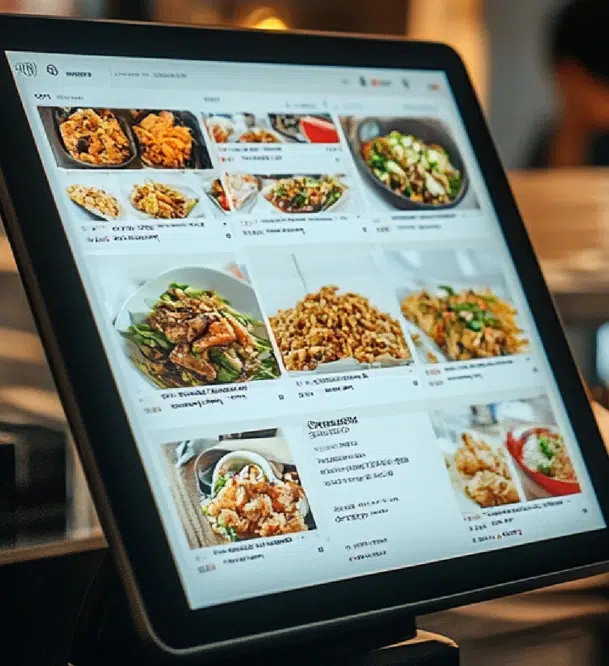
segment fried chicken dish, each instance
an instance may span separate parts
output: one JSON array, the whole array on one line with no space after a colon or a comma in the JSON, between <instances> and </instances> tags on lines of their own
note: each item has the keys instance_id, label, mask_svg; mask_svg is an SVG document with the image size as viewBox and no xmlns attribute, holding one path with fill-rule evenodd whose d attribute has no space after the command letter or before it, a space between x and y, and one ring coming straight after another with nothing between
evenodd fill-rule
<instances>
[{"instance_id":1,"label":"fried chicken dish","mask_svg":"<svg viewBox=\"0 0 609 666\"><path fill-rule=\"evenodd\" d=\"M117 117L109 109L96 109L87 108L77 110L59 124L59 131L66 149L74 159L91 166L119 166L125 164L132 156L132 150L128 138Z\"/></svg>"},{"instance_id":2,"label":"fried chicken dish","mask_svg":"<svg viewBox=\"0 0 609 666\"><path fill-rule=\"evenodd\" d=\"M308 529L298 504L304 497L304 491L298 483L290 479L269 481L258 465L250 464L245 466L238 472L229 472L220 476L216 484L213 497L204 501L201 507L202 512L209 520L214 532L227 542L301 532Z\"/></svg>"},{"instance_id":3,"label":"fried chicken dish","mask_svg":"<svg viewBox=\"0 0 609 666\"><path fill-rule=\"evenodd\" d=\"M465 487L466 494L475 502L483 508L520 502L520 498L512 481L512 477L502 452L494 450L490 445L481 440L476 441L470 434L464 432L461 436L462 445L456 452L454 456L454 463L457 471L469 481Z\"/></svg>"},{"instance_id":4,"label":"fried chicken dish","mask_svg":"<svg viewBox=\"0 0 609 666\"><path fill-rule=\"evenodd\" d=\"M168 168L187 168L193 152L193 138L190 128L178 123L175 115L169 111L161 111L157 114L152 112L137 124L132 127L140 146L142 162L150 166Z\"/></svg>"}]
</instances>

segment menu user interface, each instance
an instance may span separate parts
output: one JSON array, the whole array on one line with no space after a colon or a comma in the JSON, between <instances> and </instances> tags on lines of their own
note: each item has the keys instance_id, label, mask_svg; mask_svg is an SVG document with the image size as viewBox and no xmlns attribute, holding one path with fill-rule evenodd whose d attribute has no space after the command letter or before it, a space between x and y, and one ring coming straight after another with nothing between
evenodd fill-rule
<instances>
[{"instance_id":1,"label":"menu user interface","mask_svg":"<svg viewBox=\"0 0 609 666\"><path fill-rule=\"evenodd\" d=\"M440 71L410 71L186 61L10 52L6 54L111 366L190 606L197 608L605 528L593 488L446 76Z\"/></svg>"}]
</instances>

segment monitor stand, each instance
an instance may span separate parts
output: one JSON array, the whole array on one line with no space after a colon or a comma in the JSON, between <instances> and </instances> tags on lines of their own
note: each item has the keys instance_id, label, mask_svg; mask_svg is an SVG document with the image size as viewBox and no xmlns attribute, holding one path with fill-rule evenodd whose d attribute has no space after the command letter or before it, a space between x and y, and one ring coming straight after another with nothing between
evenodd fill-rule
<instances>
[{"instance_id":1,"label":"monitor stand","mask_svg":"<svg viewBox=\"0 0 609 666\"><path fill-rule=\"evenodd\" d=\"M122 586L110 554L106 554L85 596L74 631L68 663L74 666L206 666L266 666L282 662L290 666L397 666L459 666L459 648L455 643L441 636L417 630L414 616L391 623L379 621L377 627L370 626L351 635L342 635L332 643L325 643L315 640L313 647L309 645L283 647L273 646L266 652L254 653L250 651L242 655L220 660L203 657L197 660L176 658L159 659L138 641ZM396 636L400 637L405 642L395 643Z\"/></svg>"}]
</instances>

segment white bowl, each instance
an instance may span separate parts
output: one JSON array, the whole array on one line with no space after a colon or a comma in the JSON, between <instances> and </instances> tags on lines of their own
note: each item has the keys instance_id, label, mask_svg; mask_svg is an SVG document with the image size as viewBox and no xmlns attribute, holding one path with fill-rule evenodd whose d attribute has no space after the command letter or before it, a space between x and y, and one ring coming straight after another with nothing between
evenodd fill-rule
<instances>
[{"instance_id":1,"label":"white bowl","mask_svg":"<svg viewBox=\"0 0 609 666\"><path fill-rule=\"evenodd\" d=\"M253 464L259 467L263 472L269 482L273 483L279 480L268 460L256 453L249 451L235 451L229 453L224 456L216 463L212 476L212 492L220 475L220 470L225 466L233 466L240 471L244 467L249 464Z\"/></svg>"},{"instance_id":2,"label":"white bowl","mask_svg":"<svg viewBox=\"0 0 609 666\"><path fill-rule=\"evenodd\" d=\"M250 285L220 270L204 267L191 266L171 269L148 280L124 302L114 322L115 329L120 333L127 331L132 323L142 323L151 311L151 305L156 302L172 282L187 284L199 289L213 290L227 300L235 310L251 316L260 321L263 319L254 291ZM129 357L133 344L124 339L125 351ZM152 383L150 379L133 367L138 373Z\"/></svg>"},{"instance_id":3,"label":"white bowl","mask_svg":"<svg viewBox=\"0 0 609 666\"><path fill-rule=\"evenodd\" d=\"M243 451L231 452L222 457L216 464L212 476L212 492L216 485L221 470L223 466L233 463L235 467L241 469L249 464L257 465L263 472L270 484L274 484L281 481L276 474L272 466L267 459L262 456L251 451ZM298 508L303 517L306 517L311 509L305 496L298 503Z\"/></svg>"}]
</instances>

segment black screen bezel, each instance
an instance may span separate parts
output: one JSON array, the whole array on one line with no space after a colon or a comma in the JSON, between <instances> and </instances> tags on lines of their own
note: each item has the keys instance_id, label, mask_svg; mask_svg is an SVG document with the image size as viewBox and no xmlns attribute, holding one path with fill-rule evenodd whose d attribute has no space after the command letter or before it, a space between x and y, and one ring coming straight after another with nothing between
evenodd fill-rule
<instances>
[{"instance_id":1,"label":"black screen bezel","mask_svg":"<svg viewBox=\"0 0 609 666\"><path fill-rule=\"evenodd\" d=\"M104 527L111 543L122 546L129 562L125 582L136 587L151 628L163 643L176 649L225 642L313 624L389 609L419 613L531 587L567 577L570 570L602 566L609 558L609 542L607 529L262 597L191 612L188 606L133 438L23 109L6 58L0 60L0 83L5 92L0 111L3 126L12 128L3 138L0 162L7 190L2 198L2 213L68 415L75 430L93 486L102 485L95 500L103 505ZM585 459L606 521L609 511L609 460L551 299L461 59L447 47L436 44L330 36L219 30L143 24L4 16L0 18L1 50L49 53L321 65L397 69L438 70L446 72L528 298Z\"/></svg>"}]
</instances>

